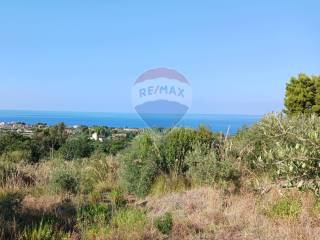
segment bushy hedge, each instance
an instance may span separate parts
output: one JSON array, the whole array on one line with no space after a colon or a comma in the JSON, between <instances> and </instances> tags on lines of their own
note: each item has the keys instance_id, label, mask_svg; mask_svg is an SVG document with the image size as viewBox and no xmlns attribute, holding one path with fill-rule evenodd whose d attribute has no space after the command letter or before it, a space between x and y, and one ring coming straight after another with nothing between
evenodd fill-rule
<instances>
[{"instance_id":1,"label":"bushy hedge","mask_svg":"<svg viewBox=\"0 0 320 240\"><path fill-rule=\"evenodd\" d=\"M0 132L0 160L6 161L17 162L21 162L21 161L33 163L38 162L41 158L45 156L45 153L41 147L41 142L35 140L16 133L4 133Z\"/></svg>"},{"instance_id":2,"label":"bushy hedge","mask_svg":"<svg viewBox=\"0 0 320 240\"><path fill-rule=\"evenodd\" d=\"M60 148L60 152L65 160L73 160L78 158L82 158L89 157L93 151L94 150L92 142L85 136L76 136L78 137L69 138L64 145Z\"/></svg>"},{"instance_id":3,"label":"bushy hedge","mask_svg":"<svg viewBox=\"0 0 320 240\"><path fill-rule=\"evenodd\" d=\"M188 166L185 161L187 154L191 152L196 144L202 147L207 149L211 146L214 139L214 136L211 131L210 131L204 127L200 127L198 130L186 128L175 128L166 133L162 138L160 147L161 157L161 167L163 171L169 172L173 170L179 174L184 173L188 170Z\"/></svg>"},{"instance_id":4,"label":"bushy hedge","mask_svg":"<svg viewBox=\"0 0 320 240\"><path fill-rule=\"evenodd\" d=\"M183 176L187 174L189 167L190 167L186 161L187 155L193 151L196 145L200 147L206 154L210 148L215 138L211 131L210 131L205 128L201 128L197 130L185 128L175 128L164 133L158 133L151 131L146 131L137 136L129 147L120 155L121 165L121 175L120 177L125 187L129 192L142 196L146 195L149 191L156 177L162 174L173 174Z\"/></svg>"},{"instance_id":5,"label":"bushy hedge","mask_svg":"<svg viewBox=\"0 0 320 240\"><path fill-rule=\"evenodd\" d=\"M320 115L320 76L309 76L305 74L299 74L298 77L292 77L286 86L286 90L284 102L285 107L285 112L290 115L301 114L315 114Z\"/></svg>"},{"instance_id":6,"label":"bushy hedge","mask_svg":"<svg viewBox=\"0 0 320 240\"><path fill-rule=\"evenodd\" d=\"M237 188L240 186L240 181L239 181L241 174L232 161L213 149L207 152L200 145L196 145L193 151L188 154L186 162L188 166L188 171L187 173L195 184L208 184L233 182Z\"/></svg>"},{"instance_id":7,"label":"bushy hedge","mask_svg":"<svg viewBox=\"0 0 320 240\"><path fill-rule=\"evenodd\" d=\"M154 223L156 228L163 234L169 234L171 232L173 225L173 218L171 213L169 212L168 212L163 215L164 216L159 216L159 217L155 219L155 223Z\"/></svg>"},{"instance_id":8,"label":"bushy hedge","mask_svg":"<svg viewBox=\"0 0 320 240\"><path fill-rule=\"evenodd\" d=\"M256 174L267 172L278 182L288 187L295 187L312 189L315 193L320 194L320 117L313 115L288 116L284 114L268 114L252 127L243 129L234 137L217 139L211 132L204 129L197 130L180 128L173 129L165 133L152 136L151 132L146 132L135 139L133 144L124 152L122 164L122 179L126 179L128 191L142 196L148 193L156 176L174 173L183 177L188 176L195 182L210 184L220 182L231 182L238 184L241 173L238 166L248 167Z\"/></svg>"},{"instance_id":9,"label":"bushy hedge","mask_svg":"<svg viewBox=\"0 0 320 240\"><path fill-rule=\"evenodd\" d=\"M80 185L79 178L76 174L77 173L69 169L57 169L53 174L51 178L51 185L54 191L58 192L71 193L77 193L79 190Z\"/></svg>"},{"instance_id":10,"label":"bushy hedge","mask_svg":"<svg viewBox=\"0 0 320 240\"><path fill-rule=\"evenodd\" d=\"M303 188L310 188L319 193L320 181L320 118L315 115L309 116L302 115L296 116L288 116L281 114L271 114L266 116L259 122L252 127L244 130L233 140L237 146L235 152L241 160L254 170L261 171L269 171L280 180L286 180L287 186L297 186Z\"/></svg>"},{"instance_id":11,"label":"bushy hedge","mask_svg":"<svg viewBox=\"0 0 320 240\"><path fill-rule=\"evenodd\" d=\"M160 160L159 155L158 143L157 140L158 136L149 131L147 131L137 136L132 143L120 157L121 164L120 175L121 180L122 184L129 192L134 193L139 196L143 196L147 194L157 174L158 170L157 164Z\"/></svg>"}]
</instances>

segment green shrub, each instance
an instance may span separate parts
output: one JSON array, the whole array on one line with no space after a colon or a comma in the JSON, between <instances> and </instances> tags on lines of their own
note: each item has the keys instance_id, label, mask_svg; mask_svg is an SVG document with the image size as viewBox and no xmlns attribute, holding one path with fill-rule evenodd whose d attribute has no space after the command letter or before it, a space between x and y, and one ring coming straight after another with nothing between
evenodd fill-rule
<instances>
[{"instance_id":1,"label":"green shrub","mask_svg":"<svg viewBox=\"0 0 320 240\"><path fill-rule=\"evenodd\" d=\"M16 151L11 151L6 153L1 156L1 160L7 162L16 163L24 161L27 162L30 157L30 153L28 151L24 150L14 150Z\"/></svg>"},{"instance_id":2,"label":"green shrub","mask_svg":"<svg viewBox=\"0 0 320 240\"><path fill-rule=\"evenodd\" d=\"M13 162L18 162L23 161L33 163L39 162L40 158L46 155L46 151L41 148L42 141L23 136L22 134L12 133L0 133L0 153L2 160Z\"/></svg>"},{"instance_id":3,"label":"green shrub","mask_svg":"<svg viewBox=\"0 0 320 240\"><path fill-rule=\"evenodd\" d=\"M78 218L78 219L81 223L90 224L96 224L98 223L107 224L111 221L112 211L111 206L110 206L106 204L86 204L79 209Z\"/></svg>"},{"instance_id":4,"label":"green shrub","mask_svg":"<svg viewBox=\"0 0 320 240\"><path fill-rule=\"evenodd\" d=\"M111 138L102 143L99 143L100 147L99 149L106 153L106 154L115 155L121 151L126 148L131 140L132 139L122 138L114 138L116 139Z\"/></svg>"},{"instance_id":5,"label":"green shrub","mask_svg":"<svg viewBox=\"0 0 320 240\"><path fill-rule=\"evenodd\" d=\"M168 212L161 216L155 219L155 227L163 234L169 234L171 232L173 225L173 221L172 214Z\"/></svg>"},{"instance_id":6,"label":"green shrub","mask_svg":"<svg viewBox=\"0 0 320 240\"><path fill-rule=\"evenodd\" d=\"M192 129L182 128L174 128L164 135L161 141L161 158L162 156L161 166L160 166L162 170L167 172L174 171L179 174L185 172L187 168L187 166L184 161L186 156L191 150L196 137L196 131Z\"/></svg>"},{"instance_id":7,"label":"green shrub","mask_svg":"<svg viewBox=\"0 0 320 240\"><path fill-rule=\"evenodd\" d=\"M214 137L212 133L205 128L202 127L197 130L185 128L174 128L163 135L155 132L149 131L142 133L136 137L128 148L120 155L121 165L120 177L122 184L126 190L139 196L144 196L150 192L150 189L158 175L163 174L182 176L184 176L189 167L188 163L186 161L186 156L193 150L193 146L197 143L201 147L203 151L208 151L211 147Z\"/></svg>"},{"instance_id":8,"label":"green shrub","mask_svg":"<svg viewBox=\"0 0 320 240\"><path fill-rule=\"evenodd\" d=\"M286 90L285 99L284 103L286 108L285 111L288 114L308 114L313 113L320 114L320 95L319 97L320 91L320 76L308 76L304 74L299 74L298 78L294 77L291 78L289 83L287 83Z\"/></svg>"},{"instance_id":9,"label":"green shrub","mask_svg":"<svg viewBox=\"0 0 320 240\"><path fill-rule=\"evenodd\" d=\"M104 225L102 226L98 224L93 224L84 229L81 229L82 233L81 234L81 239L91 239L89 240L96 239L110 239L110 233L109 235L110 230L108 226Z\"/></svg>"},{"instance_id":10,"label":"green shrub","mask_svg":"<svg viewBox=\"0 0 320 240\"><path fill-rule=\"evenodd\" d=\"M178 174L184 174L188 169L188 165L185 161L188 154L192 151L194 146L197 145L201 147L203 151L208 151L211 147L215 137L212 132L205 127L201 126L198 130L186 128L175 128L166 133L162 138L160 147L161 151L161 163L160 167L163 172L174 172Z\"/></svg>"},{"instance_id":11,"label":"green shrub","mask_svg":"<svg viewBox=\"0 0 320 240\"><path fill-rule=\"evenodd\" d=\"M194 144L195 145L197 145L201 147L203 151L208 151L214 147L216 148L219 147L220 143L219 139L220 139L224 136L218 133L215 133L210 130L206 127L205 126L201 126L197 129L196 134L196 140Z\"/></svg>"},{"instance_id":12,"label":"green shrub","mask_svg":"<svg viewBox=\"0 0 320 240\"><path fill-rule=\"evenodd\" d=\"M14 133L2 133L1 131L0 136L0 155L11 152L16 151L21 151L28 150L28 146L30 145L30 138L24 136L20 134Z\"/></svg>"},{"instance_id":13,"label":"green shrub","mask_svg":"<svg viewBox=\"0 0 320 240\"><path fill-rule=\"evenodd\" d=\"M110 239L134 240L146 239L150 239L150 237L146 237L145 233L147 228L147 219L145 213L140 210L132 208L122 209L117 212L114 216L110 225L109 236Z\"/></svg>"},{"instance_id":14,"label":"green shrub","mask_svg":"<svg viewBox=\"0 0 320 240\"><path fill-rule=\"evenodd\" d=\"M93 151L94 150L92 142L85 136L77 136L79 137L74 137L67 139L66 143L60 148L60 152L65 160L73 160L78 158L82 158L89 157Z\"/></svg>"},{"instance_id":15,"label":"green shrub","mask_svg":"<svg viewBox=\"0 0 320 240\"><path fill-rule=\"evenodd\" d=\"M319 194L320 192L320 176L319 167L320 151L317 149L320 144L320 118L314 115L308 116L301 115L299 116L287 116L280 114L271 114L266 116L259 122L252 127L241 131L233 142L236 149L237 147L237 157L245 163L251 168L258 171L271 172L274 177L287 180L287 187L295 186L301 188L307 188L312 190Z\"/></svg>"},{"instance_id":16,"label":"green shrub","mask_svg":"<svg viewBox=\"0 0 320 240\"><path fill-rule=\"evenodd\" d=\"M146 214L141 211L137 209L131 208L127 208L129 209L123 209L119 210L113 218L112 221L112 225L120 231L128 232L129 231L136 230L145 226L146 222Z\"/></svg>"},{"instance_id":17,"label":"green shrub","mask_svg":"<svg viewBox=\"0 0 320 240\"><path fill-rule=\"evenodd\" d=\"M114 189L109 193L108 197L111 202L112 206L115 208L120 208L125 206L127 202L124 196L124 194L122 190L118 188L115 189Z\"/></svg>"},{"instance_id":18,"label":"green shrub","mask_svg":"<svg viewBox=\"0 0 320 240\"><path fill-rule=\"evenodd\" d=\"M290 218L294 218L298 217L301 211L301 205L299 201L298 200L286 198L287 199L283 199L275 203L271 208L270 213L271 217Z\"/></svg>"},{"instance_id":19,"label":"green shrub","mask_svg":"<svg viewBox=\"0 0 320 240\"><path fill-rule=\"evenodd\" d=\"M229 159L220 159L217 153L213 150L208 151L203 149L201 146L197 145L194 147L194 151L190 152L187 157L188 170L187 175L191 178L194 183L199 184L207 184L222 183L233 182L238 188L240 183L240 175L241 177L240 171L238 171Z\"/></svg>"},{"instance_id":20,"label":"green shrub","mask_svg":"<svg viewBox=\"0 0 320 240\"><path fill-rule=\"evenodd\" d=\"M158 172L158 168L157 164L159 157L157 145L157 136L153 134L149 131L146 131L135 138L131 144L120 156L121 167L120 168L120 180L122 185L126 190L139 196L145 196L149 192L153 182Z\"/></svg>"},{"instance_id":21,"label":"green shrub","mask_svg":"<svg viewBox=\"0 0 320 240\"><path fill-rule=\"evenodd\" d=\"M59 169L55 171L52 177L51 182L52 186L56 192L63 191L61 192L77 193L79 189L79 180L75 172L74 172L70 170Z\"/></svg>"},{"instance_id":22,"label":"green shrub","mask_svg":"<svg viewBox=\"0 0 320 240\"><path fill-rule=\"evenodd\" d=\"M320 213L320 202L318 199L315 203L314 207L313 208L313 213L317 215L319 215Z\"/></svg>"}]
</instances>

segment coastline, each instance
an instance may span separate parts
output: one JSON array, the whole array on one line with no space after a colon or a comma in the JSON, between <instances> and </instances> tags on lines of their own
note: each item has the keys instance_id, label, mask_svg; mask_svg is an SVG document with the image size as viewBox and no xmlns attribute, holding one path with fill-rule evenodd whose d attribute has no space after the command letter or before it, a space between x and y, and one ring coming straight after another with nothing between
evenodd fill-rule
<instances>
[{"instance_id":1,"label":"coastline","mask_svg":"<svg viewBox=\"0 0 320 240\"><path fill-rule=\"evenodd\" d=\"M116 128L146 128L148 127L137 113L111 113L79 112L46 111L10 110L0 110L0 122L8 123L15 122L20 122L32 125L39 123L44 123L48 125L55 125L62 122L69 126L83 125L88 126L106 126ZM229 128L232 135L237 132L237 130L245 126L250 126L260 120L262 116L256 115L241 115L233 114L235 115L219 114L186 114L176 126L183 127L198 128L201 124L217 132L227 132ZM155 120L159 121L159 127L169 128L171 126L165 126L164 123L167 116L155 116Z\"/></svg>"}]
</instances>

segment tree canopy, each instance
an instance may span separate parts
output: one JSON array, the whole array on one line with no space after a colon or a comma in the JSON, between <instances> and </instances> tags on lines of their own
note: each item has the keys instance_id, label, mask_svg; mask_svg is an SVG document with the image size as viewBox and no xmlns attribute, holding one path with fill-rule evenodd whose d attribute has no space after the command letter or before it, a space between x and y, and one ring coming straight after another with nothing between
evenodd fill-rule
<instances>
[{"instance_id":1,"label":"tree canopy","mask_svg":"<svg viewBox=\"0 0 320 240\"><path fill-rule=\"evenodd\" d=\"M292 115L293 114L310 114L314 113L320 116L320 76L309 76L305 74L299 74L297 78L296 77L292 77L286 87L286 91L284 103L285 107L285 113Z\"/></svg>"}]
</instances>

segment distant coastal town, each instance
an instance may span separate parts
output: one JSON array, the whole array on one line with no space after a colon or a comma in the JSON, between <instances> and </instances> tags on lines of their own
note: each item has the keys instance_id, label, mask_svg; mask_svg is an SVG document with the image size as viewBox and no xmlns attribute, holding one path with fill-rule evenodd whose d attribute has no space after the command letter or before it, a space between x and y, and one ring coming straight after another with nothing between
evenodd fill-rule
<instances>
[{"instance_id":1,"label":"distant coastal town","mask_svg":"<svg viewBox=\"0 0 320 240\"><path fill-rule=\"evenodd\" d=\"M85 129L90 133L90 138L91 140L103 142L109 138L119 138L119 139L128 137L128 135L134 135L138 133L142 129L134 128L115 128L104 126L95 126L89 127L81 125L76 125L72 126L64 126L64 130L66 134L70 135L74 135L80 133ZM36 131L45 129L51 127L45 123L29 124L22 122L0 122L0 133L7 132L20 134L28 137L32 137Z\"/></svg>"}]
</instances>

